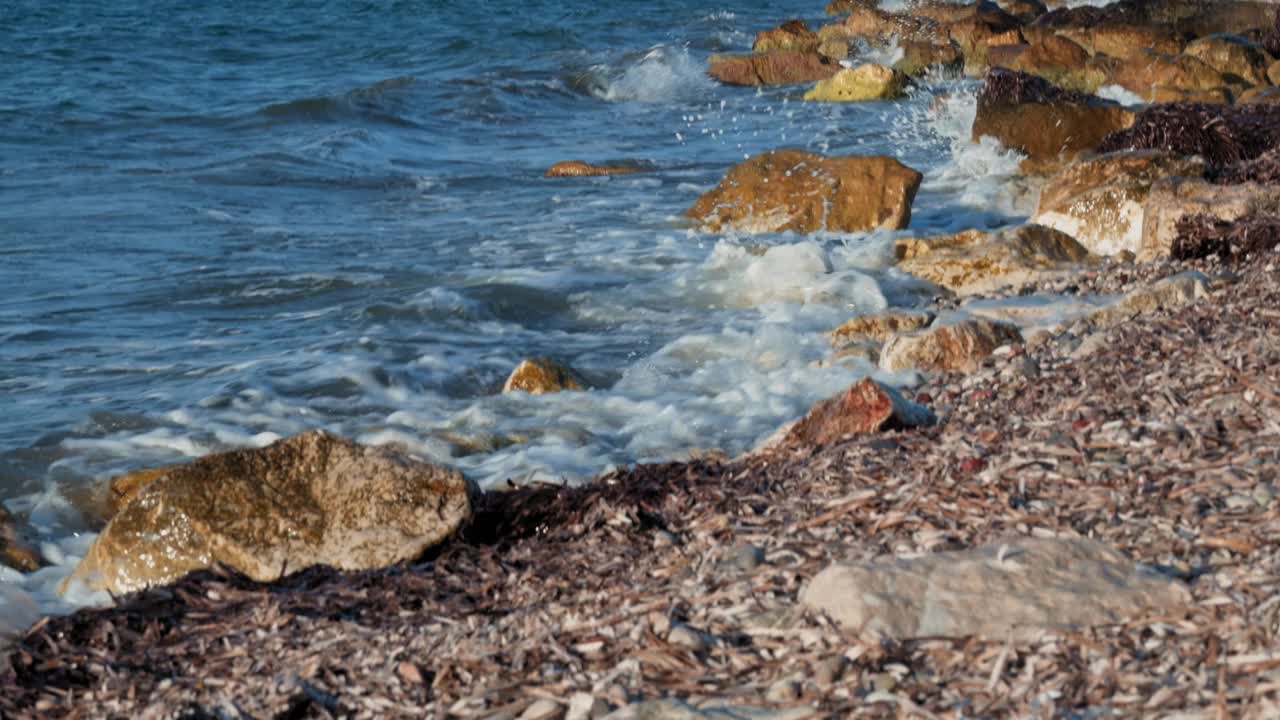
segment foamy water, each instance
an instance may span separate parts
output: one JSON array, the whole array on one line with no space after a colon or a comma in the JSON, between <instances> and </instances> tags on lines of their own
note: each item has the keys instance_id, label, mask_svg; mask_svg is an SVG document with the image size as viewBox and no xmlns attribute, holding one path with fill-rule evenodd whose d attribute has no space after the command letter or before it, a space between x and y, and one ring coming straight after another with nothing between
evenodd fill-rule
<instances>
[{"instance_id":1,"label":"foamy water","mask_svg":"<svg viewBox=\"0 0 1280 720\"><path fill-rule=\"evenodd\" d=\"M74 159L57 166L34 152L19 157L28 179L54 178L83 190L73 205L61 193L25 188L26 202L0 205L18 230L3 274L14 294L0 309L0 386L10 395L12 414L0 422L0 485L5 506L28 522L54 565L31 575L0 569L0 615L18 625L32 608L57 613L104 596L59 597L55 589L92 543L95 522L82 498L120 472L181 462L233 447L258 447L307 429L323 428L365 443L393 446L461 470L486 486L525 481L580 482L614 466L711 450L746 452L805 409L869 373L898 384L914 380L862 366L815 367L830 351L824 333L857 314L919 302L930 290L891 267L893 239L1008 224L1031 212L1025 196L1006 191L1020 158L989 142L971 143L975 82L931 76L905 100L859 106L801 103L803 88L725 89L704 75L709 53L748 50L755 31L804 12L763 4L692 13L682 5L625 11L622 25L577 14L520 36L513 61L466 33L438 38L389 24L370 33L386 47L337 58L310 39L287 41L332 60L323 74L301 62L250 57L243 73L267 78L223 99L216 83L128 91L159 108L116 117L129 101L73 76L49 75L67 93L78 92L101 143L69 131L50 140ZM699 233L681 215L739 159L780 146L838 154L889 154L926 173L909 230L898 232L747 235ZM553 355L587 376L590 391L546 396L497 392L520 358ZM642 175L552 181L540 178L546 166L563 159L637 162L654 172ZM23 122L50 133L34 109ZM32 59L27 77L52 71Z\"/></svg>"}]
</instances>

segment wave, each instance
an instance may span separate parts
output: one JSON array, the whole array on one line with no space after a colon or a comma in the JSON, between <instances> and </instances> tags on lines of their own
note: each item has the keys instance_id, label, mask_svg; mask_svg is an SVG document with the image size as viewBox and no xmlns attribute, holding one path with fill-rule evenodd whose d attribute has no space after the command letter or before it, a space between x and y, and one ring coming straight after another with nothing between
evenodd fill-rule
<instances>
[{"instance_id":1,"label":"wave","mask_svg":"<svg viewBox=\"0 0 1280 720\"><path fill-rule=\"evenodd\" d=\"M257 115L275 122L333 122L353 119L402 127L414 128L419 126L400 112L398 100L400 95L417 81L413 76L402 76L378 82L372 85L336 95L311 97L270 104L257 111Z\"/></svg>"},{"instance_id":2,"label":"wave","mask_svg":"<svg viewBox=\"0 0 1280 720\"><path fill-rule=\"evenodd\" d=\"M625 102L658 103L700 99L714 88L701 63L692 59L687 49L658 45L641 54L628 56L618 64L599 64L572 75L568 80L569 86L578 91L608 102Z\"/></svg>"}]
</instances>

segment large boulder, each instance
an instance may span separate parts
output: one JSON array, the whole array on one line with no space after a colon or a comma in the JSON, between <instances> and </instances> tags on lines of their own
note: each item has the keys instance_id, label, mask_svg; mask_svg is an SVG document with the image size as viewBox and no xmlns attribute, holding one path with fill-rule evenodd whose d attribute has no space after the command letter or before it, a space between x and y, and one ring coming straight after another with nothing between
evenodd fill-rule
<instances>
[{"instance_id":1,"label":"large boulder","mask_svg":"<svg viewBox=\"0 0 1280 720\"><path fill-rule=\"evenodd\" d=\"M1147 52L1153 52L1165 55L1178 55L1186 44L1184 37L1168 26L1123 24L1110 24L1056 28L1056 33L1075 42L1092 55L1103 55L1122 60L1126 60Z\"/></svg>"},{"instance_id":2,"label":"large boulder","mask_svg":"<svg viewBox=\"0 0 1280 720\"><path fill-rule=\"evenodd\" d=\"M1023 43L1023 38L1019 31L1022 23L993 4L981 2L973 5L960 6L961 14L954 14L944 10L946 19L939 23L946 33L959 47L964 57L965 73L971 76L979 76L988 68L988 52L995 47ZM945 2L930 6L941 9L947 7Z\"/></svg>"},{"instance_id":3,"label":"large boulder","mask_svg":"<svg viewBox=\"0 0 1280 720\"><path fill-rule=\"evenodd\" d=\"M1205 163L1197 157L1184 157L1157 150L1142 150L1113 153L1075 162L1051 178L1043 188L1033 222L1066 233L1096 255L1114 255L1125 251L1137 253L1142 243L1145 201L1153 183L1167 177L1200 178L1204 173Z\"/></svg>"},{"instance_id":4,"label":"large boulder","mask_svg":"<svg viewBox=\"0 0 1280 720\"><path fill-rule=\"evenodd\" d=\"M775 28L759 33L753 45L753 52L762 53L785 51L811 52L817 50L821 42L817 34L812 30L801 20L790 20Z\"/></svg>"},{"instance_id":5,"label":"large boulder","mask_svg":"<svg viewBox=\"0 0 1280 720\"><path fill-rule=\"evenodd\" d=\"M1170 257L1181 233L1179 225L1184 219L1199 217L1230 223L1276 206L1277 187L1251 182L1229 185L1217 185L1194 179L1170 178L1152 184L1145 203L1141 243L1136 255L1139 261Z\"/></svg>"},{"instance_id":6,"label":"large boulder","mask_svg":"<svg viewBox=\"0 0 1280 720\"><path fill-rule=\"evenodd\" d=\"M119 594L171 582L191 571L221 564L264 582L320 563L349 571L376 568L413 558L456 533L470 518L475 487L456 471L431 465L383 448L367 447L315 430L264 447L210 455L189 464L174 467L142 488L107 525L68 581Z\"/></svg>"},{"instance_id":7,"label":"large boulder","mask_svg":"<svg viewBox=\"0 0 1280 720\"><path fill-rule=\"evenodd\" d=\"M574 177L590 177L633 174L645 172L645 168L618 166L598 166L579 161L564 161L555 164L545 172L544 177L551 178Z\"/></svg>"},{"instance_id":8,"label":"large boulder","mask_svg":"<svg viewBox=\"0 0 1280 720\"><path fill-rule=\"evenodd\" d=\"M1134 113L1115 103L1058 88L1042 78L1005 69L992 69L987 75L979 96L972 135L975 140L990 135L1006 147L1024 154L1035 163L1047 164L1072 159L1082 151L1091 150L1110 134L1130 126L1134 120Z\"/></svg>"},{"instance_id":9,"label":"large boulder","mask_svg":"<svg viewBox=\"0 0 1280 720\"><path fill-rule=\"evenodd\" d=\"M820 40L862 40L874 45L881 45L895 38L899 41L936 41L946 38L947 33L931 20L915 16L884 11L871 4L851 6L847 17L824 26L817 31Z\"/></svg>"},{"instance_id":10,"label":"large boulder","mask_svg":"<svg viewBox=\"0 0 1280 720\"><path fill-rule=\"evenodd\" d=\"M1106 73L1091 62L1090 54L1074 41L1058 35L1046 35L1028 43L993 47L988 50L988 61L991 67L1000 67L1041 77L1061 87L1085 93L1093 93L1106 81Z\"/></svg>"},{"instance_id":11,"label":"large boulder","mask_svg":"<svg viewBox=\"0 0 1280 720\"><path fill-rule=\"evenodd\" d=\"M1252 85L1262 85L1268 83L1267 70L1273 60L1264 48L1258 44L1237 36L1216 35L1195 40L1186 46L1183 54L1197 58L1222 74L1227 81L1242 82Z\"/></svg>"},{"instance_id":12,"label":"large boulder","mask_svg":"<svg viewBox=\"0 0 1280 720\"><path fill-rule=\"evenodd\" d=\"M912 369L927 371L951 371L972 372L998 347L1022 342L1022 337L1017 325L978 318L970 318L949 324L936 323L922 330L894 335L885 343L880 356L881 369L892 371Z\"/></svg>"},{"instance_id":13,"label":"large boulder","mask_svg":"<svg viewBox=\"0 0 1280 720\"><path fill-rule=\"evenodd\" d=\"M1153 52L1145 52L1133 56L1115 66L1108 79L1109 83L1118 85L1136 94L1149 102L1176 101L1191 96L1202 101L1209 97L1206 93L1225 90L1227 84L1226 77L1199 58L1188 55L1169 56Z\"/></svg>"},{"instance_id":14,"label":"large boulder","mask_svg":"<svg viewBox=\"0 0 1280 720\"><path fill-rule=\"evenodd\" d=\"M893 99L904 96L908 78L903 73L885 66L873 64L865 64L856 68L843 69L831 78L820 81L802 97L806 101L833 102L854 102Z\"/></svg>"},{"instance_id":15,"label":"large boulder","mask_svg":"<svg viewBox=\"0 0 1280 720\"><path fill-rule=\"evenodd\" d=\"M586 384L572 369L549 358L524 359L512 372L504 384L502 393L521 391L533 394L546 394L567 391L582 391Z\"/></svg>"},{"instance_id":16,"label":"large boulder","mask_svg":"<svg viewBox=\"0 0 1280 720\"><path fill-rule=\"evenodd\" d=\"M714 232L730 229L745 232L776 232L791 231L805 233L821 230L844 232L905 228L910 221L911 206L922 179L922 174L888 157L827 157L799 150L778 150L757 155L733 167L718 186L702 196L687 213L703 229Z\"/></svg>"},{"instance_id":17,"label":"large boulder","mask_svg":"<svg viewBox=\"0 0 1280 720\"><path fill-rule=\"evenodd\" d=\"M720 82L731 85L750 86L767 86L812 83L833 76L841 67L838 63L816 52L797 52L791 51L760 54L727 56L713 56L710 61L709 75Z\"/></svg>"},{"instance_id":18,"label":"large boulder","mask_svg":"<svg viewBox=\"0 0 1280 720\"><path fill-rule=\"evenodd\" d=\"M838 395L815 404L805 416L788 430L782 442L783 447L826 445L838 441L847 436L896 429L903 429L932 424L936 419L929 409L906 398L895 389L868 378L853 385Z\"/></svg>"},{"instance_id":19,"label":"large boulder","mask_svg":"<svg viewBox=\"0 0 1280 720\"><path fill-rule=\"evenodd\" d=\"M1152 612L1177 610L1191 601L1190 592L1179 582L1139 566L1098 541L1082 538L1041 539L1021 537L964 551L939 553L910 558L893 558L854 564L833 564L821 572L800 592L800 601L811 610L825 613L848 630L896 640L923 637L976 637L992 641L1030 642L1046 631L1075 631L1098 625L1116 625Z\"/></svg>"},{"instance_id":20,"label":"large boulder","mask_svg":"<svg viewBox=\"0 0 1280 720\"><path fill-rule=\"evenodd\" d=\"M1089 251L1069 235L1054 229L1038 225L1024 225L992 233L973 230L948 236L919 239L901 239L894 244L900 270L942 286L961 295L986 292L1012 284L1033 282L1046 274L1075 267L1090 258Z\"/></svg>"}]
</instances>

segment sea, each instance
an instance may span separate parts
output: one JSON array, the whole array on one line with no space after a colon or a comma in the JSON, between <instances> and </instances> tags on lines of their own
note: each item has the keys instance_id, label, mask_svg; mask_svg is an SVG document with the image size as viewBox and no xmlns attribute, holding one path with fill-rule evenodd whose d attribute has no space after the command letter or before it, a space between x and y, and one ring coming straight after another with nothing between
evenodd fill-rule
<instances>
[{"instance_id":1,"label":"sea","mask_svg":"<svg viewBox=\"0 0 1280 720\"><path fill-rule=\"evenodd\" d=\"M927 301L932 289L893 269L893 239L1003 226L1024 220L1032 209L1014 181L1019 158L989 140L970 140L978 82L952 74L927 75L904 100L858 104L803 103L804 87L723 87L705 74L712 54L749 52L756 33L796 17L816 28L825 22L822 0L603 3L592 0L223 0L4 0L0 9L0 498L53 564L33 574L0 567L0 617L62 612L110 598L58 595L58 585L85 552L103 522L96 506L110 477L322 428L366 444L390 446L460 470L487 488L532 482L578 483L625 464L749 450L812 405L866 375L910 384L865 364L830 364L826 332L858 314ZM683 213L738 161L780 147L838 155L891 155L925 174L908 229L895 232L746 235L698 232ZM580 372L590 389L551 395L502 394L503 380L523 358L550 356ZM548 167L565 159L645 168L641 175L544 179ZM861 50L861 60L892 61L893 47Z\"/></svg>"}]
</instances>

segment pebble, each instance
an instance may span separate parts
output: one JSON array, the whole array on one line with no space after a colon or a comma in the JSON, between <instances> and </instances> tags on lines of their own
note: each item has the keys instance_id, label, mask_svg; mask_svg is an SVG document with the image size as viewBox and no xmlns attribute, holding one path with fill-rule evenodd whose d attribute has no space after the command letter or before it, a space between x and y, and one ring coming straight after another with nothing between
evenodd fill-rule
<instances>
[{"instance_id":1,"label":"pebble","mask_svg":"<svg viewBox=\"0 0 1280 720\"><path fill-rule=\"evenodd\" d=\"M772 684L767 690L765 696L768 701L776 703L782 703L793 702L799 699L800 695L800 691L799 684L793 678L785 678Z\"/></svg>"},{"instance_id":2,"label":"pebble","mask_svg":"<svg viewBox=\"0 0 1280 720\"><path fill-rule=\"evenodd\" d=\"M739 543L725 552L720 561L721 568L727 570L749 571L765 563L766 557L762 548L749 543Z\"/></svg>"},{"instance_id":3,"label":"pebble","mask_svg":"<svg viewBox=\"0 0 1280 720\"><path fill-rule=\"evenodd\" d=\"M610 709L608 704L604 699L596 697L589 693L581 692L572 695L568 704L568 709L565 716L565 720L593 720L606 716Z\"/></svg>"},{"instance_id":4,"label":"pebble","mask_svg":"<svg viewBox=\"0 0 1280 720\"><path fill-rule=\"evenodd\" d=\"M1256 501L1252 496L1240 494L1232 494L1225 499L1225 504L1228 509L1237 510L1242 510L1253 509L1256 505Z\"/></svg>"},{"instance_id":5,"label":"pebble","mask_svg":"<svg viewBox=\"0 0 1280 720\"><path fill-rule=\"evenodd\" d=\"M660 529L656 529L653 535L653 544L655 548L670 547L679 545L679 538L674 534L666 530Z\"/></svg>"},{"instance_id":6,"label":"pebble","mask_svg":"<svg viewBox=\"0 0 1280 720\"><path fill-rule=\"evenodd\" d=\"M818 686L823 687L827 687L834 684L840 680L843 675L846 665L846 661L844 657L840 656L834 656L826 659L818 663L814 669L814 679Z\"/></svg>"},{"instance_id":7,"label":"pebble","mask_svg":"<svg viewBox=\"0 0 1280 720\"><path fill-rule=\"evenodd\" d=\"M683 624L674 624L668 634L667 639L669 643L689 649L695 652L699 652L705 650L707 646L707 641L703 634Z\"/></svg>"},{"instance_id":8,"label":"pebble","mask_svg":"<svg viewBox=\"0 0 1280 720\"><path fill-rule=\"evenodd\" d=\"M892 692L897 686L897 680L893 674L885 672L877 674L872 678L872 683L876 691L883 692Z\"/></svg>"},{"instance_id":9,"label":"pebble","mask_svg":"<svg viewBox=\"0 0 1280 720\"><path fill-rule=\"evenodd\" d=\"M543 698L536 701L525 709L525 711L519 716L521 720L557 720L563 716L563 706L552 700Z\"/></svg>"},{"instance_id":10,"label":"pebble","mask_svg":"<svg viewBox=\"0 0 1280 720\"><path fill-rule=\"evenodd\" d=\"M1267 483L1260 483L1252 489L1252 499L1259 505L1265 508L1273 501L1275 496L1274 491Z\"/></svg>"}]
</instances>

